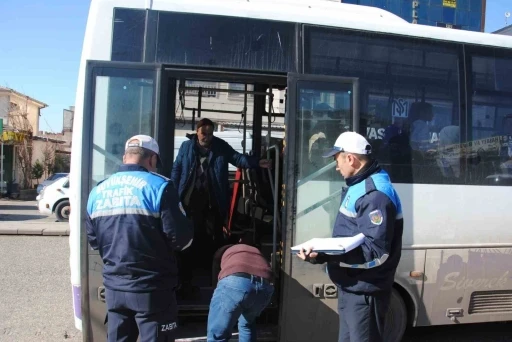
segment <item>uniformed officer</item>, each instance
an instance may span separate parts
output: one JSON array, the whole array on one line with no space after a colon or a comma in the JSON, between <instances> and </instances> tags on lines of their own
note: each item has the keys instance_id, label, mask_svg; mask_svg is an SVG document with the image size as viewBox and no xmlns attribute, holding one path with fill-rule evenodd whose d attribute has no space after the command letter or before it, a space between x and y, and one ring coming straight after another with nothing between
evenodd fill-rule
<instances>
[{"instance_id":1,"label":"uniformed officer","mask_svg":"<svg viewBox=\"0 0 512 342\"><path fill-rule=\"evenodd\" d=\"M339 136L333 147L324 157L334 157L337 169L345 179L349 188L343 189L341 205L333 229L333 237L348 237L363 233L365 237L364 242L358 247L344 255L330 255L314 252L314 247L300 252L299 257L314 264L328 263L327 267L330 278L338 287L338 308L340 320L339 342L350 342L369 341L374 342L383 341L385 319L389 305L394 277L401 255L403 224L401 202L391 183L388 175L371 156L372 147L364 137L354 132L345 132Z\"/></svg>"},{"instance_id":2,"label":"uniformed officer","mask_svg":"<svg viewBox=\"0 0 512 342\"><path fill-rule=\"evenodd\" d=\"M140 341L175 341L177 307L174 289L177 284L177 269L174 251L185 249L192 243L193 227L179 204L177 192L172 183L166 178L154 172L159 162L159 147L154 139L146 135L138 135L131 138L126 142L123 163L117 172L93 188L90 194L87 207L86 224L89 243L93 249L98 249L103 261L103 279L106 290L106 297L108 324L108 341L135 341L140 333Z\"/></svg>"}]
</instances>

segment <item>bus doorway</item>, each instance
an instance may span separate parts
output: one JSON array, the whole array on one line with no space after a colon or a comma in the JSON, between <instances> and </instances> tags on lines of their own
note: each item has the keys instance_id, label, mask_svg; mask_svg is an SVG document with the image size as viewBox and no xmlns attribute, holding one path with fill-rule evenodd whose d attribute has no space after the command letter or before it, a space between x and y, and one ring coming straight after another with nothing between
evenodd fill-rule
<instances>
[{"instance_id":1,"label":"bus doorway","mask_svg":"<svg viewBox=\"0 0 512 342\"><path fill-rule=\"evenodd\" d=\"M282 179L281 175L284 128L284 90L286 86L286 75L238 73L192 70L129 63L89 62L87 71L88 81L86 96L84 130L93 132L90 139L85 140L83 148L84 162L90 176L82 184L82 193L86 194L100 181L115 173L122 162L124 141L135 134L146 134L154 136L159 144L163 167L157 171L169 178L180 146L190 135L195 133L195 123L202 118L208 117L214 122L217 129L214 134L227 142L235 151L273 160L271 169L243 170L229 166L230 187L228 194L229 211L224 226L228 242L236 241L239 234L252 234L278 277L280 266L278 256L282 239L279 207ZM82 308L87 338L91 340L105 340L106 334L105 318L106 314L105 295L102 274L103 264L98 251L92 250L87 243L86 230L82 227L82 253L88 257L82 259L81 275L83 299ZM211 255L205 255L205 267L193 268L193 284L200 290L191 298L178 298L180 321L184 323L182 333L192 332L186 338L206 336L206 319L213 290L212 281ZM276 312L279 297L279 278L276 278L276 291L268 312ZM200 327L187 326L187 320L199 323ZM277 324L277 312L269 320ZM87 203L87 195L82 197L82 207Z\"/></svg>"},{"instance_id":2,"label":"bus doorway","mask_svg":"<svg viewBox=\"0 0 512 342\"><path fill-rule=\"evenodd\" d=\"M280 265L276 256L280 253L282 237L281 213L279 205L282 180L282 156L284 133L284 95L286 78L269 75L225 74L179 70L166 70L167 75L162 78L167 94L166 98L175 101L161 101L166 111L160 110L160 121L166 123L158 127L158 141L167 141L165 150L161 154L163 165L162 175L170 177L182 143L194 138L197 122L206 117L215 123L214 135L228 143L236 152L271 160L272 168L242 169L230 164L229 169L228 211L223 224L224 245L237 243L241 236L250 236L271 265L275 276L275 292L271 303L260 319L260 336L276 336ZM181 284L176 292L179 309L182 338L197 338L206 333L206 320L217 274L212 270L213 256L219 244L203 231L204 236L199 247L192 246L188 253L177 253L178 263L180 267L180 282L184 273L191 276L190 282ZM174 138L172 149L168 141L171 134ZM185 263L183 258L194 258Z\"/></svg>"}]
</instances>

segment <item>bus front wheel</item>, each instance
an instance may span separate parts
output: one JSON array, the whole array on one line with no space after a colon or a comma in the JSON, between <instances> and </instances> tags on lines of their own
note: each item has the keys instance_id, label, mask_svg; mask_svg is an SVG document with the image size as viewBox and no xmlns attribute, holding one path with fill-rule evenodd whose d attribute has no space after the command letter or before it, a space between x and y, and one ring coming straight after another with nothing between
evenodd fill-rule
<instances>
[{"instance_id":1,"label":"bus front wheel","mask_svg":"<svg viewBox=\"0 0 512 342\"><path fill-rule=\"evenodd\" d=\"M407 308L405 303L399 292L395 289L392 289L391 297L388 312L386 319L384 335L385 336L384 341L388 341L392 342L397 341L401 341L406 329L407 323Z\"/></svg>"}]
</instances>

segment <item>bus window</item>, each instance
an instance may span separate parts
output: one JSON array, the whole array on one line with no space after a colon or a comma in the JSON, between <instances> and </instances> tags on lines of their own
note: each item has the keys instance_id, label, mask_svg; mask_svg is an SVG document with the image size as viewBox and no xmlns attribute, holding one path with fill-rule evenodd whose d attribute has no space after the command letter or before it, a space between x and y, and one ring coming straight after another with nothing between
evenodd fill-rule
<instances>
[{"instance_id":1,"label":"bus window","mask_svg":"<svg viewBox=\"0 0 512 342\"><path fill-rule=\"evenodd\" d=\"M326 149L333 146L335 141L340 134L353 128L352 118L353 92L351 84L346 84L321 82L299 81L297 85L297 107L298 111L296 120L298 130L296 156L299 167L297 195L297 214L295 243L303 242L314 237L329 237L337 211L339 205L343 180L339 172L335 170L333 158L323 158L322 155Z\"/></svg>"},{"instance_id":2,"label":"bus window","mask_svg":"<svg viewBox=\"0 0 512 342\"><path fill-rule=\"evenodd\" d=\"M472 57L472 91L467 93L472 94L471 101L471 136L467 149L472 157L472 163L468 164L468 183L473 184L512 185L512 99L510 95L512 91L512 82L510 78L510 71L512 67L512 60L498 57L494 53L493 57L477 56Z\"/></svg>"},{"instance_id":3,"label":"bus window","mask_svg":"<svg viewBox=\"0 0 512 342\"><path fill-rule=\"evenodd\" d=\"M132 72L137 73L136 78L129 77L131 71L125 70L125 76L121 77L105 76L96 76L93 128L94 132L93 137L92 174L93 185L109 176L117 171L118 167L122 162L122 157L124 153L124 144L129 137L138 134L153 135L154 120L153 97L154 88L153 77L154 71L143 72L138 70Z\"/></svg>"},{"instance_id":4,"label":"bus window","mask_svg":"<svg viewBox=\"0 0 512 342\"><path fill-rule=\"evenodd\" d=\"M142 10L121 8L114 9L112 54L111 59L113 61L124 61L141 62L143 59L144 39L146 20L146 11Z\"/></svg>"},{"instance_id":5,"label":"bus window","mask_svg":"<svg viewBox=\"0 0 512 342\"><path fill-rule=\"evenodd\" d=\"M274 71L292 71L294 67L294 24L245 18L182 13L159 12L158 33L156 57L157 62L164 63L195 65L201 66Z\"/></svg>"},{"instance_id":6,"label":"bus window","mask_svg":"<svg viewBox=\"0 0 512 342\"><path fill-rule=\"evenodd\" d=\"M375 155L381 164L389 173L392 180L397 183L458 183L463 181L460 172L460 156L458 150L446 152L446 148L439 146L439 136L442 129L449 126L460 132L459 123L459 60L456 46L433 44L427 41L383 38L376 34L347 32L307 26L306 35L307 39L305 67L307 72L354 77L358 77L360 81L361 133L366 135L372 145ZM449 136L456 139L449 144L460 144L460 134ZM452 167L457 171L447 172L447 166Z\"/></svg>"}]
</instances>

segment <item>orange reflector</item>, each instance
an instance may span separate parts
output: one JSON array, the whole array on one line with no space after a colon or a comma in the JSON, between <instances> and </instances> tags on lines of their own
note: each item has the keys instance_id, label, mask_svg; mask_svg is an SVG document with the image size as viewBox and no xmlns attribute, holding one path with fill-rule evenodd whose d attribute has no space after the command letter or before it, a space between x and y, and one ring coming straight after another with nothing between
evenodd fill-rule
<instances>
[{"instance_id":1,"label":"orange reflector","mask_svg":"<svg viewBox=\"0 0 512 342\"><path fill-rule=\"evenodd\" d=\"M424 273L420 271L411 271L410 273L410 277L415 278L423 278Z\"/></svg>"}]
</instances>

